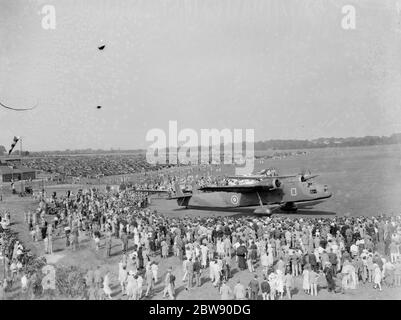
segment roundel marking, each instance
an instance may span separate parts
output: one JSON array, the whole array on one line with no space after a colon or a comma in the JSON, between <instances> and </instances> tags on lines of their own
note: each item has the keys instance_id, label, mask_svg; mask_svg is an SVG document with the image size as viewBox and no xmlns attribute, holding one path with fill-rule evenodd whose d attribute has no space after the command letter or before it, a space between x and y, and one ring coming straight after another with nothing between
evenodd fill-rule
<instances>
[{"instance_id":1,"label":"roundel marking","mask_svg":"<svg viewBox=\"0 0 401 320\"><path fill-rule=\"evenodd\" d=\"M239 201L238 196L237 195L233 195L232 194L231 199L232 204L237 205Z\"/></svg>"}]
</instances>

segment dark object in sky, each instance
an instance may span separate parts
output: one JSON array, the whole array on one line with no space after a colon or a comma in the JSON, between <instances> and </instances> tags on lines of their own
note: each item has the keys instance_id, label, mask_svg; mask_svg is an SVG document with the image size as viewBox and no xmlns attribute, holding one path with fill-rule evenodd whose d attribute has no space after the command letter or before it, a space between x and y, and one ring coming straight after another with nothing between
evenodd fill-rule
<instances>
[{"instance_id":1,"label":"dark object in sky","mask_svg":"<svg viewBox=\"0 0 401 320\"><path fill-rule=\"evenodd\" d=\"M105 45L102 45L98 47L99 50L103 50L105 47Z\"/></svg>"},{"instance_id":2,"label":"dark object in sky","mask_svg":"<svg viewBox=\"0 0 401 320\"><path fill-rule=\"evenodd\" d=\"M101 109L103 107L101 106L97 106L97 109Z\"/></svg>"},{"instance_id":3,"label":"dark object in sky","mask_svg":"<svg viewBox=\"0 0 401 320\"><path fill-rule=\"evenodd\" d=\"M16 111L25 111L32 110L38 106L36 105L32 106L34 107L26 108L16 108L8 106L0 102L0 106L4 108Z\"/></svg>"}]
</instances>

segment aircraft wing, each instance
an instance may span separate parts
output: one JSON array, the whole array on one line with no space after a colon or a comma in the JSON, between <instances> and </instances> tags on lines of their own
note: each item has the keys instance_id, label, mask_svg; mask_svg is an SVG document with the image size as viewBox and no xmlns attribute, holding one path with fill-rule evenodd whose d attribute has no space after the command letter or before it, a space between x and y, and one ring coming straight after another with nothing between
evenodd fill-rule
<instances>
[{"instance_id":1,"label":"aircraft wing","mask_svg":"<svg viewBox=\"0 0 401 320\"><path fill-rule=\"evenodd\" d=\"M172 195L166 199L168 200L172 200L185 198L192 197L193 194L191 193L186 193L180 196L174 195L174 196Z\"/></svg>"},{"instance_id":2,"label":"aircraft wing","mask_svg":"<svg viewBox=\"0 0 401 320\"><path fill-rule=\"evenodd\" d=\"M266 191L272 189L272 187L271 186L263 185L233 185L231 186L209 186L200 188L199 190L203 191L216 192L232 192L245 193L249 193L259 191Z\"/></svg>"},{"instance_id":3,"label":"aircraft wing","mask_svg":"<svg viewBox=\"0 0 401 320\"><path fill-rule=\"evenodd\" d=\"M254 175L256 176L228 176L229 179L246 180L259 180L264 178L267 176L260 176Z\"/></svg>"},{"instance_id":4,"label":"aircraft wing","mask_svg":"<svg viewBox=\"0 0 401 320\"><path fill-rule=\"evenodd\" d=\"M306 181L314 178L320 176L316 174L317 175L313 175L307 176L305 177L304 175L304 181Z\"/></svg>"},{"instance_id":5,"label":"aircraft wing","mask_svg":"<svg viewBox=\"0 0 401 320\"><path fill-rule=\"evenodd\" d=\"M283 179L296 177L298 175L291 175L275 176L257 175L253 175L251 176L231 176L227 177L230 179L245 180L259 180L276 179Z\"/></svg>"},{"instance_id":6,"label":"aircraft wing","mask_svg":"<svg viewBox=\"0 0 401 320\"><path fill-rule=\"evenodd\" d=\"M148 189L134 189L134 191L148 193L160 193L169 194L170 192L171 191L164 190Z\"/></svg>"}]
</instances>

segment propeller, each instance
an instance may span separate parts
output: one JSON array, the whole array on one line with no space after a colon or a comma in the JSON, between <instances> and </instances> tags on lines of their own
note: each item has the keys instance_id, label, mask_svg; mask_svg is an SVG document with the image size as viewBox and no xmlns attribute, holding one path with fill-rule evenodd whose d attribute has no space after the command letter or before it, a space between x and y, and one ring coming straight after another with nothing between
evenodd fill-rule
<instances>
[{"instance_id":1,"label":"propeller","mask_svg":"<svg viewBox=\"0 0 401 320\"><path fill-rule=\"evenodd\" d=\"M310 170L305 168L302 168L301 171L300 175L303 176L303 180L306 181L314 178L320 175L317 174L315 175L312 175Z\"/></svg>"},{"instance_id":2,"label":"propeller","mask_svg":"<svg viewBox=\"0 0 401 320\"><path fill-rule=\"evenodd\" d=\"M1 102L0 101L0 106L4 108L16 111L27 111L35 109L37 106L37 104L32 107L28 108L17 108L11 107L6 105Z\"/></svg>"},{"instance_id":3,"label":"propeller","mask_svg":"<svg viewBox=\"0 0 401 320\"><path fill-rule=\"evenodd\" d=\"M265 175L267 173L267 169L264 169L258 172L256 173L259 175Z\"/></svg>"}]
</instances>

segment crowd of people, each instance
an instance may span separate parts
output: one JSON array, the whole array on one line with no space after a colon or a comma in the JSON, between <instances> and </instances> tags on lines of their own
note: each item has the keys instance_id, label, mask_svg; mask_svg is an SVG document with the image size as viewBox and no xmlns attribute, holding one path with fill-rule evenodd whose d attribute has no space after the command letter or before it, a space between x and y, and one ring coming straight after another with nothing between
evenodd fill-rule
<instances>
[{"instance_id":1,"label":"crowd of people","mask_svg":"<svg viewBox=\"0 0 401 320\"><path fill-rule=\"evenodd\" d=\"M72 155L67 154L63 155L57 154L53 155L39 154L24 158L24 166L46 173L53 174L58 174L62 176L95 178L104 176L125 175L136 173L150 173L158 170L162 168L171 167L175 168L180 167L188 167L190 172L194 172L193 168L199 171L197 166L186 166L185 164L175 165L177 164L167 165L153 165L148 163L145 153L107 154L78 154ZM270 155L255 156L262 164L265 159L279 159L291 156L306 155L304 151L277 151ZM205 166L210 168L211 164L206 164L206 159L203 159L200 167ZM209 176L210 182L215 181L215 178Z\"/></svg>"},{"instance_id":2,"label":"crowd of people","mask_svg":"<svg viewBox=\"0 0 401 320\"><path fill-rule=\"evenodd\" d=\"M174 168L168 173L164 170L148 173L133 182L129 182L128 184L138 190L165 190L175 192L175 185L178 184L183 191L192 191L193 188L199 188L207 186L220 186L233 185L243 183L247 183L246 180L241 180L230 178L223 171L221 167L213 165L204 165L202 166L194 167Z\"/></svg>"},{"instance_id":3,"label":"crowd of people","mask_svg":"<svg viewBox=\"0 0 401 320\"><path fill-rule=\"evenodd\" d=\"M10 225L12 225L10 211L6 210L0 213L0 259L2 267L2 272L0 272L0 300L3 300L5 296L4 292L13 286L16 282L20 280L24 281L24 268L27 264L28 260L32 257L29 253L29 251L25 249L23 244L19 241L16 234L10 230Z\"/></svg>"},{"instance_id":4,"label":"crowd of people","mask_svg":"<svg viewBox=\"0 0 401 320\"><path fill-rule=\"evenodd\" d=\"M164 286L163 297L176 298L176 285L183 283L187 291L195 292L209 280L220 294L222 299L292 299L297 285L306 295L317 296L324 286L331 293L343 293L357 288L363 284L378 290L401 285L401 220L399 216L304 218L286 218L281 216L265 217L170 217L147 208L148 194L132 188L116 191L101 192L95 189L81 190L75 194L70 192L62 196L42 197L37 212L26 214L26 221L34 241L43 241L45 252L51 255L53 237L64 237L66 247L80 251L79 241L84 235L92 239L92 250L103 252L106 259L114 254L122 254L118 267L118 281L123 295L134 300L153 296L157 285ZM102 274L101 267L87 272L88 299L112 299L110 273ZM230 280L237 270L241 279L243 274L250 273L253 279L248 283L239 282L234 286L230 285ZM171 264L172 255L179 261L180 269L170 267L162 279L158 273L160 266ZM49 206L56 207L56 212L49 221L47 213ZM120 250L111 252L117 240L120 244ZM183 278L175 279L179 274L183 274Z\"/></svg>"},{"instance_id":5,"label":"crowd of people","mask_svg":"<svg viewBox=\"0 0 401 320\"><path fill-rule=\"evenodd\" d=\"M56 174L60 174L64 176L93 178L116 175L129 174L158 169L160 166L153 166L147 162L144 154L133 154L131 155L96 155L86 156L82 155L72 156L57 156L33 157L24 159L24 165L30 168L38 170L47 173Z\"/></svg>"},{"instance_id":6,"label":"crowd of people","mask_svg":"<svg viewBox=\"0 0 401 320\"><path fill-rule=\"evenodd\" d=\"M326 287L328 292L339 293L356 289L362 285L369 286L379 291L389 287L401 286L401 217L380 215L372 217L339 216L318 218L304 217L263 216L251 217L226 216L200 217L186 216L174 217L152 210L148 207L150 194L146 190L174 190L174 185L178 184L184 189L207 185L224 185L232 183L218 166L205 165L196 167L178 167L156 171L145 171L137 181L101 191L95 188L90 188L60 195L42 192L35 194L39 204L36 211L25 213L25 222L33 242L43 243L43 253L53 255L54 240L62 238L66 249L73 251L87 249L87 244L81 245L83 238L90 238L90 250L96 251L106 259L121 254L121 260L115 268L120 288L118 293L111 290L113 278L109 272L105 273L99 265L86 272L87 299L108 299L120 294L135 300L156 295L156 287L163 287L163 296L174 300L181 290L176 290L177 286L184 286L186 291L196 295L197 288L206 286L207 282L212 284L223 299L290 299L300 291L315 297ZM6 278L15 280L18 273L24 289L29 285L29 275L23 272L23 262L14 259L14 244L5 262ZM2 230L6 230L10 224L10 214L6 211L0 221ZM23 246L18 242L15 253Z\"/></svg>"}]
</instances>

